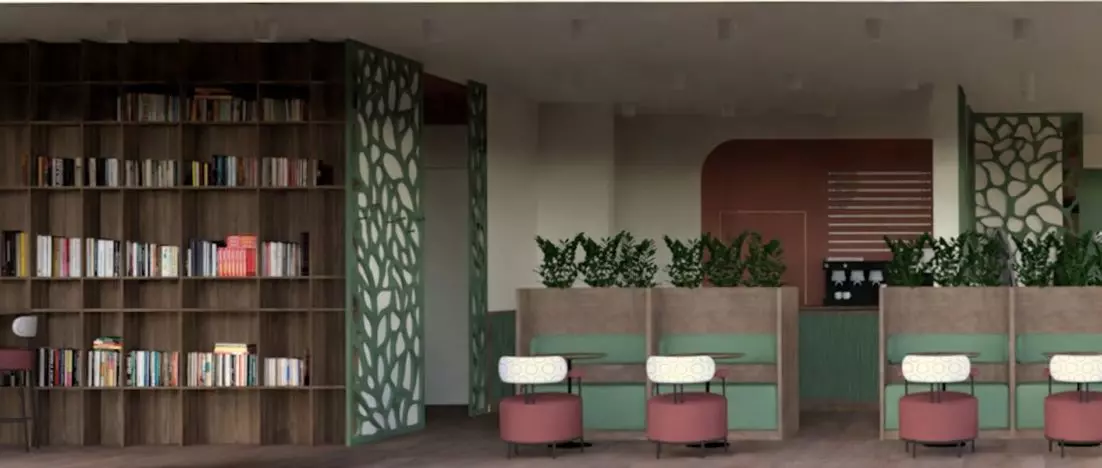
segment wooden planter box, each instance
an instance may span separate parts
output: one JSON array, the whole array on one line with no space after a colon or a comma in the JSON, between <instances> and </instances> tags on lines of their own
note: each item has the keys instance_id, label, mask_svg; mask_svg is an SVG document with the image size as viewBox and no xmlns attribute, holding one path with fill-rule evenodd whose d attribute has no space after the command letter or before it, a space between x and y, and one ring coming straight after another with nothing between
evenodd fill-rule
<instances>
[{"instance_id":1,"label":"wooden planter box","mask_svg":"<svg viewBox=\"0 0 1102 468\"><path fill-rule=\"evenodd\" d=\"M645 402L651 391L645 372L645 359L651 355L700 352L742 353L742 357L718 363L731 371L726 392L731 403L728 416L732 439L779 439L796 434L799 425L798 338L798 289L786 288L670 288L636 289L607 288L523 289L518 291L516 354L571 352L600 352L605 358L576 362L585 368L586 425L590 429L603 431L595 436L636 439L641 437L645 424Z\"/></svg>"}]
</instances>

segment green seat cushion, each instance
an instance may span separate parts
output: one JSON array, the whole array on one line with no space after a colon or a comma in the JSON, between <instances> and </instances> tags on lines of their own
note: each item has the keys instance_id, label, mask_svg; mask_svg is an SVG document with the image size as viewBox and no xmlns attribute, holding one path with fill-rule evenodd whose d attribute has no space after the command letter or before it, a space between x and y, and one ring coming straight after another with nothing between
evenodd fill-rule
<instances>
[{"instance_id":1,"label":"green seat cushion","mask_svg":"<svg viewBox=\"0 0 1102 468\"><path fill-rule=\"evenodd\" d=\"M530 343L529 352L535 354L569 353L584 352L602 353L605 355L598 359L585 360L583 364L620 364L645 363L647 354L645 336L638 334L573 334L569 335L540 335L533 338Z\"/></svg>"},{"instance_id":2,"label":"green seat cushion","mask_svg":"<svg viewBox=\"0 0 1102 468\"><path fill-rule=\"evenodd\" d=\"M724 353L742 353L743 357L718 361L722 363L765 364L777 363L777 343L775 335L769 334L685 334L664 336L659 343L659 354L684 354L701 352Z\"/></svg>"},{"instance_id":3,"label":"green seat cushion","mask_svg":"<svg viewBox=\"0 0 1102 468\"><path fill-rule=\"evenodd\" d=\"M1102 352L1102 334L1084 334L1060 333L1058 334L1023 334L1018 336L1016 340L1016 359L1022 363L1046 363L1050 360L1044 353L1079 351Z\"/></svg>"}]
</instances>

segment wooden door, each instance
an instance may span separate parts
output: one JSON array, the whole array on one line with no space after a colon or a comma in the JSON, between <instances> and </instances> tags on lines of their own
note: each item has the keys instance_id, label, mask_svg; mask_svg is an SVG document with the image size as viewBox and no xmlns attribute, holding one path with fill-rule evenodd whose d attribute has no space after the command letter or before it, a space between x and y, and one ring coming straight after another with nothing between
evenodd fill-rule
<instances>
[{"instance_id":1,"label":"wooden door","mask_svg":"<svg viewBox=\"0 0 1102 468\"><path fill-rule=\"evenodd\" d=\"M751 231L759 233L766 242L773 239L779 240L783 251L783 259L787 268L782 277L783 284L799 287L803 305L808 303L809 289L822 289L812 287L808 282L807 235L807 214L802 211L738 211L721 213L721 235L726 241L742 232Z\"/></svg>"}]
</instances>

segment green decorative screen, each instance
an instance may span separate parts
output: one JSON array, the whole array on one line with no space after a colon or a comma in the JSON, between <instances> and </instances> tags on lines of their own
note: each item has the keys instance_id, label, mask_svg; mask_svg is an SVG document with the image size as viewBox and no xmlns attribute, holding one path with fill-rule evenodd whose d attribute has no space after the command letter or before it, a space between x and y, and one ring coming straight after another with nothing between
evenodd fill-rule
<instances>
[{"instance_id":1,"label":"green decorative screen","mask_svg":"<svg viewBox=\"0 0 1102 468\"><path fill-rule=\"evenodd\" d=\"M469 333L470 375L469 414L473 416L489 412L489 404L487 399L486 378L488 367L486 360L486 324L488 308L487 251L487 168L486 164L487 144L487 113L486 86L476 82L467 82L467 129L468 156L467 160L469 201L468 214L469 270L468 278L469 286Z\"/></svg>"},{"instance_id":2,"label":"green decorative screen","mask_svg":"<svg viewBox=\"0 0 1102 468\"><path fill-rule=\"evenodd\" d=\"M1074 226L1074 182L1081 167L1081 127L1079 114L978 114L972 114L973 138L975 215L974 226L976 230L1004 229L1016 237L1033 238L1051 232Z\"/></svg>"},{"instance_id":3,"label":"green decorative screen","mask_svg":"<svg viewBox=\"0 0 1102 468\"><path fill-rule=\"evenodd\" d=\"M347 405L348 441L351 445L369 442L421 429L424 425L423 260L423 216L420 142L422 123L421 64L358 43L349 43L347 51L349 109L347 126L348 144L346 238L348 305L346 329L348 348Z\"/></svg>"},{"instance_id":4,"label":"green decorative screen","mask_svg":"<svg viewBox=\"0 0 1102 468\"><path fill-rule=\"evenodd\" d=\"M501 357L516 354L516 311L499 311L487 313L487 348L486 353L487 357L487 397L494 408L503 398L514 395L514 386L501 382L496 366Z\"/></svg>"}]
</instances>

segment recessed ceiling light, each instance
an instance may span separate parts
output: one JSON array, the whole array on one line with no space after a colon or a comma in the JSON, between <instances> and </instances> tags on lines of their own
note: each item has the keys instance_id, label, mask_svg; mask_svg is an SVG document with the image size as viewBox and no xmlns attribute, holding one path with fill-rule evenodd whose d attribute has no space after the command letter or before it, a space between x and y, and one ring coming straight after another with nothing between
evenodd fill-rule
<instances>
[{"instance_id":1,"label":"recessed ceiling light","mask_svg":"<svg viewBox=\"0 0 1102 468\"><path fill-rule=\"evenodd\" d=\"M725 41L730 39L732 31L733 25L733 21L729 18L721 18L717 20L716 30L716 34L717 40L721 41Z\"/></svg>"},{"instance_id":2,"label":"recessed ceiling light","mask_svg":"<svg viewBox=\"0 0 1102 468\"><path fill-rule=\"evenodd\" d=\"M276 42L278 39L278 25L276 22L269 20L258 20L254 22L254 40L258 42Z\"/></svg>"},{"instance_id":3,"label":"recessed ceiling light","mask_svg":"<svg viewBox=\"0 0 1102 468\"><path fill-rule=\"evenodd\" d=\"M792 77L788 83L788 90L794 92L800 91L804 89L804 84L803 80L798 77Z\"/></svg>"},{"instance_id":4,"label":"recessed ceiling light","mask_svg":"<svg viewBox=\"0 0 1102 468\"><path fill-rule=\"evenodd\" d=\"M1015 18L1012 22L1012 36L1015 41L1025 41L1031 38L1033 31L1033 22L1027 18Z\"/></svg>"},{"instance_id":5,"label":"recessed ceiling light","mask_svg":"<svg viewBox=\"0 0 1102 468\"><path fill-rule=\"evenodd\" d=\"M106 42L111 43L124 43L128 42L127 32L124 24L121 20L115 19L107 21L107 27Z\"/></svg>"},{"instance_id":6,"label":"recessed ceiling light","mask_svg":"<svg viewBox=\"0 0 1102 468\"><path fill-rule=\"evenodd\" d=\"M570 23L570 30L571 38L576 40L580 38L584 34L586 25L585 21L581 19L572 19Z\"/></svg>"},{"instance_id":7,"label":"recessed ceiling light","mask_svg":"<svg viewBox=\"0 0 1102 468\"><path fill-rule=\"evenodd\" d=\"M878 18L867 18L864 23L864 31L867 38L874 41L877 41L881 39L882 31L882 20Z\"/></svg>"},{"instance_id":8,"label":"recessed ceiling light","mask_svg":"<svg viewBox=\"0 0 1102 468\"><path fill-rule=\"evenodd\" d=\"M1034 72L1031 71L1024 74L1022 78L1022 94L1024 99L1028 102L1034 102L1036 99L1036 76Z\"/></svg>"},{"instance_id":9,"label":"recessed ceiling light","mask_svg":"<svg viewBox=\"0 0 1102 468\"><path fill-rule=\"evenodd\" d=\"M427 42L433 42L437 36L437 32L435 23L430 19L423 19L421 25L423 39Z\"/></svg>"},{"instance_id":10,"label":"recessed ceiling light","mask_svg":"<svg viewBox=\"0 0 1102 468\"><path fill-rule=\"evenodd\" d=\"M687 78L684 72L679 72L674 75L673 84L673 89L677 91L684 91L687 87Z\"/></svg>"}]
</instances>

